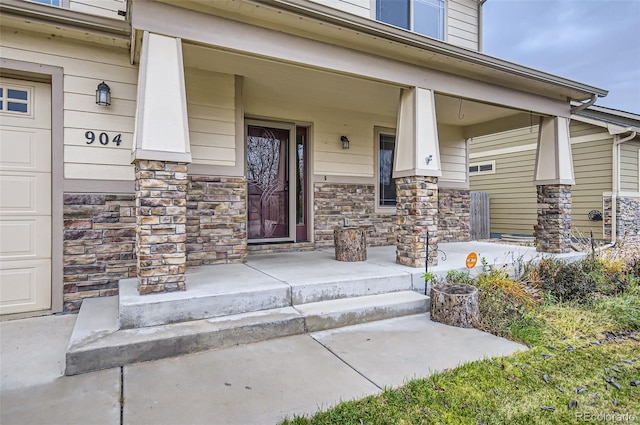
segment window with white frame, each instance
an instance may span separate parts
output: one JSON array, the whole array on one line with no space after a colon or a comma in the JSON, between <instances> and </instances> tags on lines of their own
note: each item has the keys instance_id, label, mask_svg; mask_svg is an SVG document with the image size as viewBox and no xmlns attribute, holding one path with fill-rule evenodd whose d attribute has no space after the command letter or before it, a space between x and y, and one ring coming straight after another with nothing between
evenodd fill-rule
<instances>
[{"instance_id":1,"label":"window with white frame","mask_svg":"<svg viewBox=\"0 0 640 425\"><path fill-rule=\"evenodd\" d=\"M496 167L495 160L490 160L492 161L488 161L482 162L469 164L469 175L492 174L496 172Z\"/></svg>"},{"instance_id":2,"label":"window with white frame","mask_svg":"<svg viewBox=\"0 0 640 425\"><path fill-rule=\"evenodd\" d=\"M0 112L14 113L18 114L27 115L31 115L31 90L27 88L22 88L7 86L0 86Z\"/></svg>"},{"instance_id":3,"label":"window with white frame","mask_svg":"<svg viewBox=\"0 0 640 425\"><path fill-rule=\"evenodd\" d=\"M378 206L383 208L387 207L395 209L396 203L396 185L395 180L392 175L393 171L394 154L395 146L395 134L391 132L377 131L378 159L378 189L377 198Z\"/></svg>"},{"instance_id":4,"label":"window with white frame","mask_svg":"<svg viewBox=\"0 0 640 425\"><path fill-rule=\"evenodd\" d=\"M440 40L444 40L444 33L445 13L444 0L376 0L376 20L383 22Z\"/></svg>"},{"instance_id":5,"label":"window with white frame","mask_svg":"<svg viewBox=\"0 0 640 425\"><path fill-rule=\"evenodd\" d=\"M44 4L57 7L62 7L62 0L29 0L32 1L32 2Z\"/></svg>"}]
</instances>

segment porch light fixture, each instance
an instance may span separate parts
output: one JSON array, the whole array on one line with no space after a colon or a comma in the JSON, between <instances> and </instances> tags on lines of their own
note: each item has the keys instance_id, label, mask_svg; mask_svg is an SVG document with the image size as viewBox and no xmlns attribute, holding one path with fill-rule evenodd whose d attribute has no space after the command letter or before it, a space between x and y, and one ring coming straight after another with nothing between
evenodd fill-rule
<instances>
[{"instance_id":1,"label":"porch light fixture","mask_svg":"<svg viewBox=\"0 0 640 425\"><path fill-rule=\"evenodd\" d=\"M349 149L349 139L347 138L348 137L344 135L340 137L340 139L342 143L342 149Z\"/></svg>"},{"instance_id":2,"label":"porch light fixture","mask_svg":"<svg viewBox=\"0 0 640 425\"><path fill-rule=\"evenodd\" d=\"M110 99L111 95L110 88L104 81L102 83L98 84L96 92L96 104L103 106L110 106Z\"/></svg>"}]
</instances>

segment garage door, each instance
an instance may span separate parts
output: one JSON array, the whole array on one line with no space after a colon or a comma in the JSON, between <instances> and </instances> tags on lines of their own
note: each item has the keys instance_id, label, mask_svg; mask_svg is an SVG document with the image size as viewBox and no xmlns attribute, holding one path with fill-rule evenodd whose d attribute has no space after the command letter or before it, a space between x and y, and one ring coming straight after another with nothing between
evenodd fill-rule
<instances>
[{"instance_id":1,"label":"garage door","mask_svg":"<svg viewBox=\"0 0 640 425\"><path fill-rule=\"evenodd\" d=\"M0 79L0 315L51 309L51 102L50 85L10 79Z\"/></svg>"}]
</instances>

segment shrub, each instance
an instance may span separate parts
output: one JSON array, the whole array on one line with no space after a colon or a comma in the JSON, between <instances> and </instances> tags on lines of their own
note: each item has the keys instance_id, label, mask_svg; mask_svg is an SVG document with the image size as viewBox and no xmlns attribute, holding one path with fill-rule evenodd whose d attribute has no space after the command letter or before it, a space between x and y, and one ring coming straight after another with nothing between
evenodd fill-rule
<instances>
[{"instance_id":1,"label":"shrub","mask_svg":"<svg viewBox=\"0 0 640 425\"><path fill-rule=\"evenodd\" d=\"M506 271L502 268L497 268L485 265L483 271L479 276L475 284L479 289L479 298L480 318L476 326L481 329L500 336L516 337L521 340L525 338L512 334L512 328L517 322L522 326L530 326L531 322L523 322L523 318L530 313L539 302L541 298L538 292L524 283L511 279Z\"/></svg>"},{"instance_id":2,"label":"shrub","mask_svg":"<svg viewBox=\"0 0 640 425\"><path fill-rule=\"evenodd\" d=\"M446 276L446 282L453 284L473 284L473 278L471 278L469 274L462 271L450 270Z\"/></svg>"},{"instance_id":3,"label":"shrub","mask_svg":"<svg viewBox=\"0 0 640 425\"><path fill-rule=\"evenodd\" d=\"M632 257L625 260L624 270L625 272L634 276L638 278L640 278L640 255L639 255Z\"/></svg>"}]
</instances>

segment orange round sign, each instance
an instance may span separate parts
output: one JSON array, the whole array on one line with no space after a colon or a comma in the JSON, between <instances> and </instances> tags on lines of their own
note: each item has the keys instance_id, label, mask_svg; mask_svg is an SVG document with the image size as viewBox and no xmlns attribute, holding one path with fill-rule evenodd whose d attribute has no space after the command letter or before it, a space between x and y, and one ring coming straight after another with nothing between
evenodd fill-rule
<instances>
[{"instance_id":1,"label":"orange round sign","mask_svg":"<svg viewBox=\"0 0 640 425\"><path fill-rule=\"evenodd\" d=\"M473 268L477 265L478 257L477 253L473 252L470 252L466 258L466 266L469 270Z\"/></svg>"}]
</instances>

